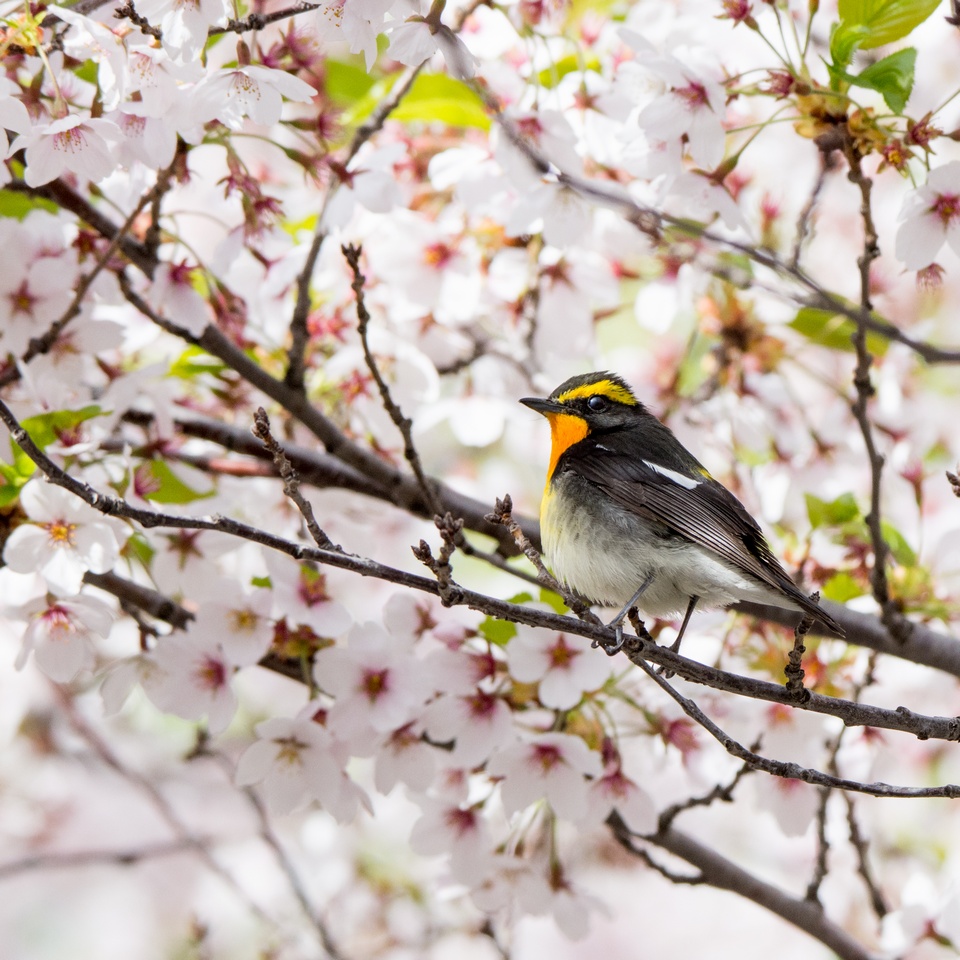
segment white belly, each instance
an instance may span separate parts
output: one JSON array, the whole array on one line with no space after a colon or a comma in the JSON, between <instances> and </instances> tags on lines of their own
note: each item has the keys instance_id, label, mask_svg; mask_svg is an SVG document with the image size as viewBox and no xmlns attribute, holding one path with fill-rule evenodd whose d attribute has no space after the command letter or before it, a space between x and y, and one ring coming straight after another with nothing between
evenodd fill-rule
<instances>
[{"instance_id":1,"label":"white belly","mask_svg":"<svg viewBox=\"0 0 960 960\"><path fill-rule=\"evenodd\" d=\"M654 580L637 603L640 610L654 617L674 617L683 612L692 596L698 596L700 605L707 607L724 607L739 600L747 600L795 609L796 605L782 594L735 570L713 553L682 538L658 536L644 521L620 516L609 509L557 510L564 494L555 493L544 498L541 514L541 533L546 560L557 578L587 599L607 606L620 607L629 601L643 581L652 574ZM558 522L557 514L564 516L564 522Z\"/></svg>"}]
</instances>

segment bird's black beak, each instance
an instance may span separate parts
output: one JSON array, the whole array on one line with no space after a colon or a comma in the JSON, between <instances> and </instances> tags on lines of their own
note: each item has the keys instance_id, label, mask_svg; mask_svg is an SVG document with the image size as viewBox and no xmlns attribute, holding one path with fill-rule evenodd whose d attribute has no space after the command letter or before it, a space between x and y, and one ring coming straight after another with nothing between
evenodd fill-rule
<instances>
[{"instance_id":1,"label":"bird's black beak","mask_svg":"<svg viewBox=\"0 0 960 960\"><path fill-rule=\"evenodd\" d=\"M553 400L540 398L522 398L518 402L543 415L564 413L564 407L560 404Z\"/></svg>"}]
</instances>

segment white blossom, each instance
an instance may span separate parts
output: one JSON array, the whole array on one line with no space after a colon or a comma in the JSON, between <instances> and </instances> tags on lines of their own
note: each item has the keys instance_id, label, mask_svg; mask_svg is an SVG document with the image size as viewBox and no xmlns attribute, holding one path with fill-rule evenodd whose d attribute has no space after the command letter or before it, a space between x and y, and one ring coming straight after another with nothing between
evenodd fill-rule
<instances>
[{"instance_id":1,"label":"white blossom","mask_svg":"<svg viewBox=\"0 0 960 960\"><path fill-rule=\"evenodd\" d=\"M125 526L114 521L109 521L67 490L35 479L26 484L20 494L20 502L29 519L13 531L5 543L3 558L13 571L24 573L37 572L42 573L52 593L62 597L77 595L85 572L105 573L111 570L118 559L120 545L129 532Z\"/></svg>"}]
</instances>

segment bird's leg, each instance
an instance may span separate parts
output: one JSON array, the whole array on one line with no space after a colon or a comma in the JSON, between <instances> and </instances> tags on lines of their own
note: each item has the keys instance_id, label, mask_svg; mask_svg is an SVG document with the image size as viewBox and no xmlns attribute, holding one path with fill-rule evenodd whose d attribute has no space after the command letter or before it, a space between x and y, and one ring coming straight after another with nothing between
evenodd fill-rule
<instances>
[{"instance_id":1,"label":"bird's leg","mask_svg":"<svg viewBox=\"0 0 960 960\"><path fill-rule=\"evenodd\" d=\"M669 649L676 654L679 650L680 646L684 634L693 612L699 599L696 595L690 597L686 611L683 618L679 632L675 640ZM675 674L671 671L661 669L662 676L666 679L670 679Z\"/></svg>"},{"instance_id":2,"label":"bird's leg","mask_svg":"<svg viewBox=\"0 0 960 960\"><path fill-rule=\"evenodd\" d=\"M593 646L601 646L608 656L614 656L622 647L624 642L622 622L632 608L652 583L655 577L651 572L644 580L631 598L612 621L607 625L615 627L616 633L616 638L613 645L604 644L598 641L594 641Z\"/></svg>"},{"instance_id":3,"label":"bird's leg","mask_svg":"<svg viewBox=\"0 0 960 960\"><path fill-rule=\"evenodd\" d=\"M695 607L699 599L697 595L691 596L678 634L675 640L669 649L676 654L679 650L682 639Z\"/></svg>"}]
</instances>

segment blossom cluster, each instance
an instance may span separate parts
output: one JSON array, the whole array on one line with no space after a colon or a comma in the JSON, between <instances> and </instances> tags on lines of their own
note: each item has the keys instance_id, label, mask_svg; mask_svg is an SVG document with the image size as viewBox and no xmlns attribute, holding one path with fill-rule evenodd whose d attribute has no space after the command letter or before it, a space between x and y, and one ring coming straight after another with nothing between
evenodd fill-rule
<instances>
[{"instance_id":1,"label":"blossom cluster","mask_svg":"<svg viewBox=\"0 0 960 960\"><path fill-rule=\"evenodd\" d=\"M504 938L545 915L572 938L603 922L599 873L619 869L609 839L665 837L682 810L722 852L745 850L788 885L827 869L828 915L886 950L953 949L955 893L924 847L941 843L952 866L960 836L947 813L901 822L872 806L865 817L884 855L880 894L849 893L872 882L852 806L798 781L750 777L665 692L572 633L509 624L397 585L425 572L409 545L437 539L432 513L473 511L452 561L455 581L543 613L558 599L529 585L509 535L492 548L485 510L508 488L521 514L535 514L548 455L546 430L514 402L586 369L617 369L763 523L779 556L828 599L888 625L891 611L935 627L950 625L956 588L954 499L941 473L956 466L955 390L931 364L953 363L960 222L959 62L927 0L825 4L728 2L624 3L622 14L562 0L480 3L415 0L327 0L294 6L139 0L136 4L6 5L0 43L0 401L40 454L0 436L2 657L17 668L11 741L32 743L21 808L45 811L35 820L0 809L23 852L55 842L68 802L45 792L85 731L97 757L151 755L127 779L200 777L168 754L223 758L236 796L261 797L290 848L323 847L333 864L315 894L347 905L333 926L358 956L422 952L441 924ZM738 740L795 763L871 780L922 780L957 762L807 715L682 688ZM871 697L956 714L950 669L932 682L892 656L878 662L852 641L810 644L806 682L827 696ZM775 625L698 611L683 648L695 659L780 682L791 635ZM306 558L311 517L294 506L249 426L265 405L334 556L354 559L364 578ZM362 826L396 818L407 849L438 870L390 882L370 866ZM856 417L855 362L884 469L870 470ZM416 935L376 899L389 896L436 912ZM889 598L877 588L874 512L881 507ZM30 741L31 719L47 712L71 731ZM183 826L159 787L151 796L169 824ZM359 916L376 916L381 943L371 946ZM679 625L649 623L658 640L670 640ZM29 935L0 912L14 939ZM213 928L231 927L212 904ZM343 251L361 249L356 273Z\"/></svg>"}]
</instances>

